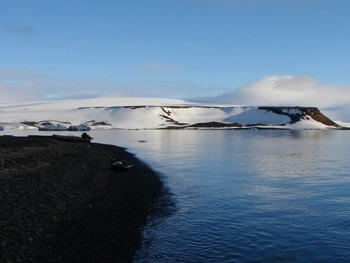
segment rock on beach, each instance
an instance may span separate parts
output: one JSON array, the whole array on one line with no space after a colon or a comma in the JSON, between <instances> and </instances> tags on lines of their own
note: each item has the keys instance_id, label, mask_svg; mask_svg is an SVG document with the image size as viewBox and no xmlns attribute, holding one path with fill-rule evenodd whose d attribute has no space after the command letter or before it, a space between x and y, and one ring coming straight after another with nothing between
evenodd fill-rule
<instances>
[{"instance_id":1,"label":"rock on beach","mask_svg":"<svg viewBox=\"0 0 350 263\"><path fill-rule=\"evenodd\" d=\"M48 137L22 137L0 136L0 262L102 262L132 262L134 254L140 245L142 231L160 196L164 194L163 184L155 172L123 148L111 145L61 142ZM111 163L120 159L133 163L133 167L127 172L111 171Z\"/></svg>"}]
</instances>

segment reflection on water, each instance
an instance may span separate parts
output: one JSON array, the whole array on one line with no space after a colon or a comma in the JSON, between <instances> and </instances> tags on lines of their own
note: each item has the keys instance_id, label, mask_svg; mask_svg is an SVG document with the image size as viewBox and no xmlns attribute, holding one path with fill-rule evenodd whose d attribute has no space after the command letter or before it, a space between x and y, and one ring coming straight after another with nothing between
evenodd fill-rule
<instances>
[{"instance_id":1,"label":"reflection on water","mask_svg":"<svg viewBox=\"0 0 350 263\"><path fill-rule=\"evenodd\" d=\"M220 130L174 131L91 131L92 136L98 142L120 145L127 148L158 171L171 191L176 204L176 209L166 217L155 218L145 230L142 248L135 257L136 262L350 262L350 165L348 158L350 133L346 131L258 131ZM138 143L144 139L147 143Z\"/></svg>"},{"instance_id":2,"label":"reflection on water","mask_svg":"<svg viewBox=\"0 0 350 263\"><path fill-rule=\"evenodd\" d=\"M136 256L135 262L288 262L317 262L322 261L343 262L350 259L349 241L350 221L350 200L349 191L350 167L346 159L349 134L345 132L317 131L164 131L160 133L155 132L149 145L141 149L136 144L130 147L165 176L165 181L175 195L178 209L171 217L162 220L145 231L145 240L143 248Z\"/></svg>"}]
</instances>

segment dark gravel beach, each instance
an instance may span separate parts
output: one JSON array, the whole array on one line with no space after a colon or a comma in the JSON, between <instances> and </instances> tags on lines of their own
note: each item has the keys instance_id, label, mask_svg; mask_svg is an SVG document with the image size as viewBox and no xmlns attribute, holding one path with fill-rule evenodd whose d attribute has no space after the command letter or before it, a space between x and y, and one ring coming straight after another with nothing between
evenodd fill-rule
<instances>
[{"instance_id":1,"label":"dark gravel beach","mask_svg":"<svg viewBox=\"0 0 350 263\"><path fill-rule=\"evenodd\" d=\"M163 186L157 175L147 166L122 148L110 145L62 142L46 137L22 137L0 136L0 262L131 262L136 249L139 248L142 230L158 199L163 193ZM132 162L134 166L126 173L111 170L111 164L118 159Z\"/></svg>"}]
</instances>

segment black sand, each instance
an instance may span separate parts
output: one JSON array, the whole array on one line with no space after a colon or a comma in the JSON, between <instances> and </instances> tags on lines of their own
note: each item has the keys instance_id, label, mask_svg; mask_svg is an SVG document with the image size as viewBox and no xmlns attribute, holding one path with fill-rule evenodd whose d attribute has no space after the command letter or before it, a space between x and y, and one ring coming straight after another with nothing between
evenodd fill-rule
<instances>
[{"instance_id":1,"label":"black sand","mask_svg":"<svg viewBox=\"0 0 350 263\"><path fill-rule=\"evenodd\" d=\"M157 175L143 163L122 148L109 145L59 142L51 138L0 136L0 262L131 262L136 249L139 248L142 230L147 222L147 217L151 214L158 199L163 193L163 186ZM111 171L111 165L117 158L134 163L133 167L126 173Z\"/></svg>"}]
</instances>

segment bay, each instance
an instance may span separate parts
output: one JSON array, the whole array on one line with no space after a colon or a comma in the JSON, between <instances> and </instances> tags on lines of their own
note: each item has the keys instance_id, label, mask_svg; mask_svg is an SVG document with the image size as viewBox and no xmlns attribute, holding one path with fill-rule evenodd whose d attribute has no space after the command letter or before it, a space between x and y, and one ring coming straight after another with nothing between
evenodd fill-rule
<instances>
[{"instance_id":1,"label":"bay","mask_svg":"<svg viewBox=\"0 0 350 263\"><path fill-rule=\"evenodd\" d=\"M350 133L346 131L308 130L301 131L269 130L172 130L99 131L90 131L96 142L112 144L125 147L159 173L170 193L171 205L168 212L151 218L149 224L143 232L144 236L142 246L135 256L135 262L350 262L350 164L349 159Z\"/></svg>"},{"instance_id":2,"label":"bay","mask_svg":"<svg viewBox=\"0 0 350 263\"><path fill-rule=\"evenodd\" d=\"M161 174L163 180L171 192L176 208L169 216L154 218L144 232L144 239L142 247L135 257L135 262L348 262L350 257L350 166L348 157L350 133L346 131L313 131L203 130L172 130L168 131L138 131L116 132L114 142L125 146Z\"/></svg>"}]
</instances>

